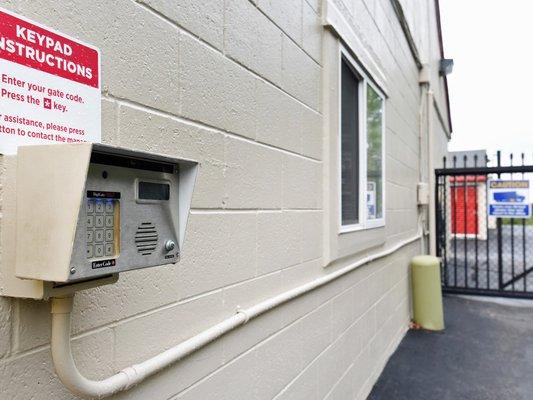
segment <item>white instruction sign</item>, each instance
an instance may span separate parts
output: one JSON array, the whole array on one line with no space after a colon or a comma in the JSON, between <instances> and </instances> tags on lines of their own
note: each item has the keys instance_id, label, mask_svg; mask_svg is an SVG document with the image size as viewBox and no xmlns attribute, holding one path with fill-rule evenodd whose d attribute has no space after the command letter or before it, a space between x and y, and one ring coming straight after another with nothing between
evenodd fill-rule
<instances>
[{"instance_id":1,"label":"white instruction sign","mask_svg":"<svg viewBox=\"0 0 533 400\"><path fill-rule=\"evenodd\" d=\"M83 43L13 13L0 9L0 153L7 154L14 153L19 145L56 143L99 142L101 138L100 52L97 48Z\"/></svg>"},{"instance_id":2,"label":"white instruction sign","mask_svg":"<svg viewBox=\"0 0 533 400\"><path fill-rule=\"evenodd\" d=\"M529 198L529 192L530 188L528 180L503 180L497 179L495 180L490 180L488 189L489 203L488 211L490 216L505 218L529 218L531 215L531 206Z\"/></svg>"}]
</instances>

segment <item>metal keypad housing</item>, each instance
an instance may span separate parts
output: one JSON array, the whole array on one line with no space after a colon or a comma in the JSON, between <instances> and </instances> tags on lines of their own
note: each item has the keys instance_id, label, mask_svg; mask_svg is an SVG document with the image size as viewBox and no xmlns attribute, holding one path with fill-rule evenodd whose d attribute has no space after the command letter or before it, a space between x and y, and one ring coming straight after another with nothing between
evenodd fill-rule
<instances>
[{"instance_id":1,"label":"metal keypad housing","mask_svg":"<svg viewBox=\"0 0 533 400\"><path fill-rule=\"evenodd\" d=\"M179 260L179 245L169 251L165 245L169 240L178 244L178 189L179 177L177 168L158 164L128 163L120 159L110 166L100 162L90 162L82 205L75 235L75 243L71 263L71 280L87 279L130 270L174 263ZM138 197L138 182L150 182L168 185L169 191L168 200L145 200Z\"/></svg>"},{"instance_id":2,"label":"metal keypad housing","mask_svg":"<svg viewBox=\"0 0 533 400\"><path fill-rule=\"evenodd\" d=\"M20 146L15 155L4 156L3 171L5 194L2 218L2 262L0 266L0 296L37 299L71 295L77 291L115 283L119 278L121 272L150 267L167 266L178 263L184 245L194 190L200 165L197 161L184 159L178 155L160 154L98 143L81 142ZM177 154L184 149L169 147L164 152ZM154 268L151 273L158 274L158 268Z\"/></svg>"}]
</instances>

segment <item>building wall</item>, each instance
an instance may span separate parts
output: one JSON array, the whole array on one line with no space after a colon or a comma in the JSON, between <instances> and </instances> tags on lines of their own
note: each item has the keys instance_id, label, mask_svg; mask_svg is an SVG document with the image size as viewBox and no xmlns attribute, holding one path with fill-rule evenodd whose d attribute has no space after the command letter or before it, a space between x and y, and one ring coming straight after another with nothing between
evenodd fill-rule
<instances>
[{"instance_id":1,"label":"building wall","mask_svg":"<svg viewBox=\"0 0 533 400\"><path fill-rule=\"evenodd\" d=\"M419 133L421 93L418 84L418 72L390 0L336 0L371 58L385 74L388 98L386 104L386 227L345 237L332 232L327 222L332 209L329 188L332 156L329 150L336 133L330 129L331 109L325 107L328 89L324 84L335 66L323 57L336 51L340 42L336 32L322 25L320 0L180 0L55 1L51 0L5 0L1 6L100 47L102 51L103 85L103 142L125 147L198 160L201 166L186 239L180 264L122 274L117 284L77 293L73 318L73 347L82 373L97 379L158 353L232 315L238 306L245 307L336 270L342 265L388 247L417 233L416 185L420 166ZM365 399L389 356L409 326L410 312L408 261L422 250L419 241L265 314L121 395L115 399ZM0 392L5 399L74 399L54 374L49 348L50 316L48 302L0 298ZM347 251L342 259L325 257L331 253L329 235ZM429 29L436 29L434 14L427 13ZM441 151L447 140L440 138Z\"/></svg>"}]
</instances>

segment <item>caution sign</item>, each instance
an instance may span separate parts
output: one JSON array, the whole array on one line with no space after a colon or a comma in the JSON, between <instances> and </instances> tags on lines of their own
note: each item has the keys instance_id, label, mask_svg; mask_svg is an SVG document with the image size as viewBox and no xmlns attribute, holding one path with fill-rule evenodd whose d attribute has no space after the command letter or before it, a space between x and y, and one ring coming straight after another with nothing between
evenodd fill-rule
<instances>
[{"instance_id":1,"label":"caution sign","mask_svg":"<svg viewBox=\"0 0 533 400\"><path fill-rule=\"evenodd\" d=\"M101 100L100 53L98 49L7 11L0 8L0 154L14 153L19 145L52 143L99 142L101 138Z\"/></svg>"},{"instance_id":2,"label":"caution sign","mask_svg":"<svg viewBox=\"0 0 533 400\"><path fill-rule=\"evenodd\" d=\"M530 186L528 180L490 180L488 188L489 204L488 208L489 216L507 218L529 218L531 215L531 205L529 199L529 194Z\"/></svg>"}]
</instances>

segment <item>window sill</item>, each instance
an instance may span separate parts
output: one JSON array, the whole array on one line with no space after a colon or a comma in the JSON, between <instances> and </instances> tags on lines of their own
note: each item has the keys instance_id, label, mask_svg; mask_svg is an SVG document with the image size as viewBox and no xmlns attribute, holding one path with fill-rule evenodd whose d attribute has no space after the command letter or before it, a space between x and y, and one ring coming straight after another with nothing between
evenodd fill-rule
<instances>
[{"instance_id":1,"label":"window sill","mask_svg":"<svg viewBox=\"0 0 533 400\"><path fill-rule=\"evenodd\" d=\"M364 225L360 224L356 224L358 225L344 225L339 227L338 234L342 234L359 231L365 229Z\"/></svg>"},{"instance_id":2,"label":"window sill","mask_svg":"<svg viewBox=\"0 0 533 400\"><path fill-rule=\"evenodd\" d=\"M324 261L323 267L327 268L332 265L336 265L343 260L350 259L357 256L362 253L378 247L384 245L386 241L386 229L384 225L383 226L365 227L361 226L355 230L355 226L343 228L351 228L350 230L338 233L329 238L329 252L328 256Z\"/></svg>"},{"instance_id":3,"label":"window sill","mask_svg":"<svg viewBox=\"0 0 533 400\"><path fill-rule=\"evenodd\" d=\"M382 219L378 220L373 220L369 221L365 224L350 225L340 226L338 230L339 235L353 232L362 231L378 228L385 227L385 221Z\"/></svg>"}]
</instances>

